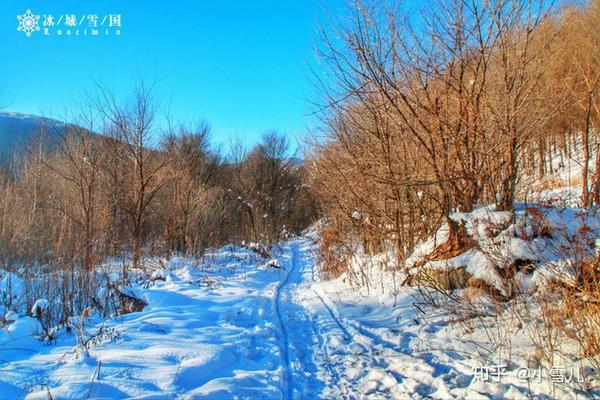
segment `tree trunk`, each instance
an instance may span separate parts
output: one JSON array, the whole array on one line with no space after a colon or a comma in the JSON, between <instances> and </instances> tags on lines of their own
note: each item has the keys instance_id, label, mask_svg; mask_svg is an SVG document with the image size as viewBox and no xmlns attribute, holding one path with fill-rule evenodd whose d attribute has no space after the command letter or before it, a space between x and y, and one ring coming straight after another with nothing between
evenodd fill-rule
<instances>
[{"instance_id":1,"label":"tree trunk","mask_svg":"<svg viewBox=\"0 0 600 400\"><path fill-rule=\"evenodd\" d=\"M592 205L596 205L596 206L600 204L600 145L596 145L594 175L592 189L592 194L591 199Z\"/></svg>"},{"instance_id":2,"label":"tree trunk","mask_svg":"<svg viewBox=\"0 0 600 400\"><path fill-rule=\"evenodd\" d=\"M514 202L518 169L517 162L517 140L514 136L511 140L509 152L509 159L506 167L507 171L507 175L504 180L501 192L501 198L498 204L499 210L508 211L512 211L514 206Z\"/></svg>"},{"instance_id":3,"label":"tree trunk","mask_svg":"<svg viewBox=\"0 0 600 400\"><path fill-rule=\"evenodd\" d=\"M448 226L448 236L446 242L435 248L435 250L427 257L426 261L446 260L457 256L470 249L474 246L474 240L467 234L465 224L464 222L457 223L449 217L446 217L446 222Z\"/></svg>"},{"instance_id":4,"label":"tree trunk","mask_svg":"<svg viewBox=\"0 0 600 400\"><path fill-rule=\"evenodd\" d=\"M586 124L585 128L582 133L582 141L584 157L582 169L582 206L587 208L590 204L589 191L589 171L588 173L590 157L589 144L589 140L591 125L592 95L591 97L591 93L588 98L588 103L586 113Z\"/></svg>"}]
</instances>

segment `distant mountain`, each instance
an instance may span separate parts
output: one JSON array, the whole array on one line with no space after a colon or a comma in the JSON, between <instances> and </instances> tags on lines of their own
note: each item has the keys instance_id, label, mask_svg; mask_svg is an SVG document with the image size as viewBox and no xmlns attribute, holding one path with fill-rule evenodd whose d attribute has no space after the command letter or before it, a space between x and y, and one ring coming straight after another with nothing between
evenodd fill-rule
<instances>
[{"instance_id":1,"label":"distant mountain","mask_svg":"<svg viewBox=\"0 0 600 400\"><path fill-rule=\"evenodd\" d=\"M10 159L14 152L21 149L36 135L44 131L51 136L57 135L60 129L56 129L64 126L63 122L39 116L12 112L4 112L0 111L0 162L5 162Z\"/></svg>"}]
</instances>

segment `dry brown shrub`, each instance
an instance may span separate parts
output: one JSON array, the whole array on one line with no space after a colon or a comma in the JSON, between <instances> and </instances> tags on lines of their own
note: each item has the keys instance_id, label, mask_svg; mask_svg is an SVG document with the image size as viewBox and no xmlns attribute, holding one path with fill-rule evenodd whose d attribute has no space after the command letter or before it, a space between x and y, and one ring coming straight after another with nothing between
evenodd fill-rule
<instances>
[{"instance_id":1,"label":"dry brown shrub","mask_svg":"<svg viewBox=\"0 0 600 400\"><path fill-rule=\"evenodd\" d=\"M327 279L333 279L340 276L344 272L346 271L349 262L354 252L348 247L348 243L338 230L332 227L328 227L323 229L318 243L319 247L319 263L321 266L321 270Z\"/></svg>"},{"instance_id":2,"label":"dry brown shrub","mask_svg":"<svg viewBox=\"0 0 600 400\"><path fill-rule=\"evenodd\" d=\"M562 282L553 282L547 289L553 301L538 301L541 307L541 316L548 332L552 329L556 329L578 344L580 357L589 361L596 370L600 370L600 271L597 259L584 259L576 266L578 273L573 283L569 284ZM545 346L541 349L548 359L554 349Z\"/></svg>"}]
</instances>

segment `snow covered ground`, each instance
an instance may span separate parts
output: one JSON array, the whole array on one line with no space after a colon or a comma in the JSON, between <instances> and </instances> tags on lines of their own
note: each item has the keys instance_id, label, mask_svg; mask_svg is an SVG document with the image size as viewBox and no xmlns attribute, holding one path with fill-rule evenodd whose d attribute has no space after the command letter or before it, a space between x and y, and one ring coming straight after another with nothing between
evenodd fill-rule
<instances>
[{"instance_id":1,"label":"snow covered ground","mask_svg":"<svg viewBox=\"0 0 600 400\"><path fill-rule=\"evenodd\" d=\"M230 246L207 255L200 266L193 267L190 259L172 259L167 268L154 274L156 281L148 287L138 286L133 289L149 303L143 311L124 315L105 322L86 321L87 334L101 332L83 351L74 333L59 332L57 340L46 344L29 334L37 330L34 318L23 317L0 332L0 398L57 399L105 398L296 399L339 398L343 399L470 398L587 397L571 385L552 384L546 379L522 379L518 371L529 366L523 330L511 332L515 339L512 360L495 359L486 331L476 327L470 332L448 325L445 318L431 310L426 315L418 314L413 306L417 292L414 288L395 289L394 274L383 275L378 267L369 270L371 282L381 282L381 287L359 288L349 284L346 275L330 282L319 279L316 263L315 234L310 234L283 244L273 252L276 261L261 258L249 250ZM494 377L480 380L482 368L508 364Z\"/></svg>"}]
</instances>

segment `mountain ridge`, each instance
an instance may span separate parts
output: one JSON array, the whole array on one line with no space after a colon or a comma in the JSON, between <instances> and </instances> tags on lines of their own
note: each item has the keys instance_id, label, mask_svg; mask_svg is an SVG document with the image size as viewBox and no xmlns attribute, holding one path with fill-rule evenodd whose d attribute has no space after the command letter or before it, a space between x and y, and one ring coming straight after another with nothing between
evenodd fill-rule
<instances>
[{"instance_id":1,"label":"mountain ridge","mask_svg":"<svg viewBox=\"0 0 600 400\"><path fill-rule=\"evenodd\" d=\"M12 156L21 149L37 134L45 130L51 136L57 135L58 129L48 129L65 126L64 122L54 119L37 115L11 111L0 111L0 162L4 163L11 159Z\"/></svg>"}]
</instances>

